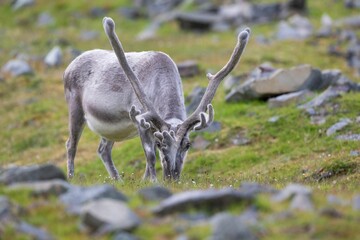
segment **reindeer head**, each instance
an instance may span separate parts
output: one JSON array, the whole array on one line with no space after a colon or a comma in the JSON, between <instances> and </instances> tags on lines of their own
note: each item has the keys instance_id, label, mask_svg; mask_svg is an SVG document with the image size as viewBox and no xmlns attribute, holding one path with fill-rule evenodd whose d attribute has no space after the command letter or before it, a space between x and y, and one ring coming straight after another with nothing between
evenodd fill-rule
<instances>
[{"instance_id":1,"label":"reindeer head","mask_svg":"<svg viewBox=\"0 0 360 240\"><path fill-rule=\"evenodd\" d=\"M214 116L214 111L211 102L221 81L232 71L237 64L247 43L251 30L247 28L238 35L238 41L230 58L226 65L218 72L215 75L207 74L209 82L204 95L197 109L187 118L183 122L170 123L163 120L157 113L144 92L138 79L128 64L121 44L115 32L115 22L110 18L105 17L103 21L104 28L120 64L129 80L140 102L145 110L144 114L135 108L135 106L132 106L129 114L132 121L140 128L145 131L151 131L156 142L157 149L159 149L164 178L177 180L179 178L187 152L190 146L189 135L190 132L200 130L207 127L212 123Z\"/></svg>"}]
</instances>

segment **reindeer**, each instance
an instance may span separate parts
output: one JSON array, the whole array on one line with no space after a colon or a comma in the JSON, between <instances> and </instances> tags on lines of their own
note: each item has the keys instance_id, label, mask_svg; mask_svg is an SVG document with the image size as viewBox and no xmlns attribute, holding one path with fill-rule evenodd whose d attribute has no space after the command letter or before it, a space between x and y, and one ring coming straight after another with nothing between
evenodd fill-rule
<instances>
[{"instance_id":1,"label":"reindeer","mask_svg":"<svg viewBox=\"0 0 360 240\"><path fill-rule=\"evenodd\" d=\"M101 50L97 49L85 52L72 61L64 73L64 89L69 111L69 138L66 143L68 178L72 178L74 174L74 163L78 142L85 124L94 132L101 136L101 140L97 151L112 179L122 180L112 160L111 153L114 142L129 139L139 135L146 158L146 170L143 178L157 181L155 166L156 156L156 149L158 149L163 171L163 178L169 180L178 180L190 145L189 132L204 129L212 123L214 116L214 112L211 102L222 79L230 73L238 63L249 38L250 29L246 29L239 34L237 44L227 64L215 75L207 74L209 81L206 91L197 109L187 118L186 114L181 79L176 65L169 56L161 52L150 51L146 52L133 52L125 53L121 44L115 32L115 22L106 16L103 20L103 26L112 47L114 51Z\"/></svg>"}]
</instances>

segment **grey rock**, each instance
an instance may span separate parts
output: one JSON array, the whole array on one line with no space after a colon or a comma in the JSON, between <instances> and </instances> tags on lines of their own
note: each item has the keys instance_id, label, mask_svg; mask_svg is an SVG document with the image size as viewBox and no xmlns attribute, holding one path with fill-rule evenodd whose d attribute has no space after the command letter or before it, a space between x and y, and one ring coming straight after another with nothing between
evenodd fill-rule
<instances>
[{"instance_id":1,"label":"grey rock","mask_svg":"<svg viewBox=\"0 0 360 240\"><path fill-rule=\"evenodd\" d=\"M89 202L81 207L81 223L84 228L90 232L95 233L98 235L101 235L106 232L123 231L129 231L134 229L140 225L140 220L138 216L123 202L112 199L103 198Z\"/></svg>"},{"instance_id":2,"label":"grey rock","mask_svg":"<svg viewBox=\"0 0 360 240\"><path fill-rule=\"evenodd\" d=\"M129 233L125 232L119 232L121 233L117 233L112 239L113 240L138 240L140 239L135 236Z\"/></svg>"},{"instance_id":3,"label":"grey rock","mask_svg":"<svg viewBox=\"0 0 360 240\"><path fill-rule=\"evenodd\" d=\"M199 104L205 92L206 88L196 86L188 96L187 99L187 101L191 102L186 106L186 110L187 114L190 114L195 111Z\"/></svg>"},{"instance_id":4,"label":"grey rock","mask_svg":"<svg viewBox=\"0 0 360 240\"><path fill-rule=\"evenodd\" d=\"M43 181L38 181L27 183L14 183L8 186L8 189L13 190L20 190L24 189L31 190L32 194L36 196L45 196L54 195L58 196L68 191L71 187L71 185L67 182L63 180L57 179L53 179L55 180Z\"/></svg>"},{"instance_id":5,"label":"grey rock","mask_svg":"<svg viewBox=\"0 0 360 240\"><path fill-rule=\"evenodd\" d=\"M159 186L152 186L154 187L149 187L141 189L138 191L138 195L144 200L149 201L159 201L167 198L171 196L172 194L167 188Z\"/></svg>"},{"instance_id":6,"label":"grey rock","mask_svg":"<svg viewBox=\"0 0 360 240\"><path fill-rule=\"evenodd\" d=\"M58 66L62 64L62 60L63 56L61 49L59 46L55 46L46 56L44 60L44 62L47 66L54 67Z\"/></svg>"},{"instance_id":7,"label":"grey rock","mask_svg":"<svg viewBox=\"0 0 360 240\"><path fill-rule=\"evenodd\" d=\"M41 13L38 17L37 22L37 26L42 27L51 25L55 23L55 21L51 14L47 12L45 12Z\"/></svg>"},{"instance_id":8,"label":"grey rock","mask_svg":"<svg viewBox=\"0 0 360 240\"><path fill-rule=\"evenodd\" d=\"M15 77L23 75L33 74L33 70L27 62L23 60L14 59L7 62L2 68L2 72L11 74L12 77Z\"/></svg>"},{"instance_id":9,"label":"grey rock","mask_svg":"<svg viewBox=\"0 0 360 240\"><path fill-rule=\"evenodd\" d=\"M311 116L310 119L311 124L318 125L322 125L326 123L326 117L321 115L317 116Z\"/></svg>"},{"instance_id":10,"label":"grey rock","mask_svg":"<svg viewBox=\"0 0 360 240\"><path fill-rule=\"evenodd\" d=\"M328 136L332 135L338 131L339 131L347 126L353 122L351 120L347 118L344 118L342 119L338 122L333 125L329 128L327 129L326 134Z\"/></svg>"},{"instance_id":11,"label":"grey rock","mask_svg":"<svg viewBox=\"0 0 360 240\"><path fill-rule=\"evenodd\" d=\"M197 135L199 136L196 136L192 143L192 148L196 150L205 150L211 143L202 137L203 136Z\"/></svg>"},{"instance_id":12,"label":"grey rock","mask_svg":"<svg viewBox=\"0 0 360 240\"><path fill-rule=\"evenodd\" d=\"M307 79L304 83L299 89L301 90L305 90L306 89L311 91L322 90L329 86L322 86L324 85L322 82L322 74L320 70L315 68L311 68L311 70L310 74Z\"/></svg>"},{"instance_id":13,"label":"grey rock","mask_svg":"<svg viewBox=\"0 0 360 240\"><path fill-rule=\"evenodd\" d=\"M281 107L288 106L292 104L298 104L302 103L307 99L313 96L314 94L311 92L307 90L302 90L300 91L294 92L286 94L280 95L276 97L268 99L268 106L271 108L276 108Z\"/></svg>"},{"instance_id":14,"label":"grey rock","mask_svg":"<svg viewBox=\"0 0 360 240\"><path fill-rule=\"evenodd\" d=\"M17 231L32 237L35 239L40 240L49 240L54 239L50 234L43 230L39 228L37 228L25 222L21 221L20 223L16 224L15 228L16 230Z\"/></svg>"},{"instance_id":15,"label":"grey rock","mask_svg":"<svg viewBox=\"0 0 360 240\"><path fill-rule=\"evenodd\" d=\"M360 26L360 15L356 15L354 16L348 17L341 19L340 19L335 22L335 25L340 26L346 27L349 28L359 28Z\"/></svg>"},{"instance_id":16,"label":"grey rock","mask_svg":"<svg viewBox=\"0 0 360 240\"><path fill-rule=\"evenodd\" d=\"M261 184L254 182L242 182L240 186L239 190L247 195L255 195L265 193L274 194L278 192L277 190L272 187L268 185Z\"/></svg>"},{"instance_id":17,"label":"grey rock","mask_svg":"<svg viewBox=\"0 0 360 240\"><path fill-rule=\"evenodd\" d=\"M81 206L88 202L100 199L101 198L108 198L117 200L122 201L127 201L127 197L123 194L115 189L112 185L99 185L98 186L84 187L73 187L69 189L66 193L60 196L60 201L66 206L69 213L79 214Z\"/></svg>"},{"instance_id":18,"label":"grey rock","mask_svg":"<svg viewBox=\"0 0 360 240\"><path fill-rule=\"evenodd\" d=\"M13 10L17 10L21 9L25 7L32 6L35 2L35 0L16 0L12 1L12 8Z\"/></svg>"},{"instance_id":19,"label":"grey rock","mask_svg":"<svg viewBox=\"0 0 360 240\"><path fill-rule=\"evenodd\" d=\"M283 189L281 190L277 193L273 195L271 199L276 202L281 202L289 199L297 195L311 195L312 192L311 189L303 185L299 184L293 184L293 183L288 185Z\"/></svg>"},{"instance_id":20,"label":"grey rock","mask_svg":"<svg viewBox=\"0 0 360 240\"><path fill-rule=\"evenodd\" d=\"M174 9L180 4L184 1L182 0L160 0L156 1L150 0L136 0L135 2L134 0L134 5L136 8L145 7L146 14L150 17L152 17L156 16L160 14L166 13Z\"/></svg>"},{"instance_id":21,"label":"grey rock","mask_svg":"<svg viewBox=\"0 0 360 240\"><path fill-rule=\"evenodd\" d=\"M215 207L217 208L232 203L244 201L250 201L253 197L253 195L249 195L237 190L231 188L219 189L221 190L213 189L201 190L189 191L176 194L162 201L153 211L156 215L164 215L183 210L192 207Z\"/></svg>"},{"instance_id":22,"label":"grey rock","mask_svg":"<svg viewBox=\"0 0 360 240\"><path fill-rule=\"evenodd\" d=\"M290 209L295 210L305 211L310 212L308 211L313 211L314 209L313 203L311 199L311 195L309 194L295 194L291 202Z\"/></svg>"},{"instance_id":23,"label":"grey rock","mask_svg":"<svg viewBox=\"0 0 360 240\"><path fill-rule=\"evenodd\" d=\"M343 134L345 135L340 135L336 137L337 140L348 141L360 141L360 134Z\"/></svg>"},{"instance_id":24,"label":"grey rock","mask_svg":"<svg viewBox=\"0 0 360 240\"><path fill-rule=\"evenodd\" d=\"M49 180L56 179L60 179L65 180L66 178L62 170L54 165L50 164L44 164L42 165L37 165L17 167L8 168L0 172L0 183L7 184L22 182L29 182Z\"/></svg>"},{"instance_id":25,"label":"grey rock","mask_svg":"<svg viewBox=\"0 0 360 240\"><path fill-rule=\"evenodd\" d=\"M183 62L177 63L177 67L181 77L185 78L187 77L191 77L195 76L199 74L199 69L198 64L196 61L192 60L188 60Z\"/></svg>"},{"instance_id":26,"label":"grey rock","mask_svg":"<svg viewBox=\"0 0 360 240\"><path fill-rule=\"evenodd\" d=\"M99 32L95 31L81 31L80 34L80 39L84 41L88 41L93 40L99 37Z\"/></svg>"},{"instance_id":27,"label":"grey rock","mask_svg":"<svg viewBox=\"0 0 360 240\"><path fill-rule=\"evenodd\" d=\"M358 211L360 211L360 195L355 195L353 198L353 210Z\"/></svg>"},{"instance_id":28,"label":"grey rock","mask_svg":"<svg viewBox=\"0 0 360 240\"><path fill-rule=\"evenodd\" d=\"M323 84L319 89L324 89L330 86L331 85L336 84L339 79L341 78L342 74L341 70L337 69L326 69L321 72L322 76L321 76Z\"/></svg>"},{"instance_id":29,"label":"grey rock","mask_svg":"<svg viewBox=\"0 0 360 240\"><path fill-rule=\"evenodd\" d=\"M247 240L254 240L258 239L252 231L251 226L244 224L243 220L238 217L231 215L227 213L219 213L212 218L210 222L212 226L213 232L209 239L214 240L221 240L225 239L230 240L240 240L238 239Z\"/></svg>"},{"instance_id":30,"label":"grey rock","mask_svg":"<svg viewBox=\"0 0 360 240\"><path fill-rule=\"evenodd\" d=\"M329 37L333 35L332 24L333 21L332 20L330 16L326 14L323 14L321 18L321 28L318 30L317 35L319 37Z\"/></svg>"}]
</instances>

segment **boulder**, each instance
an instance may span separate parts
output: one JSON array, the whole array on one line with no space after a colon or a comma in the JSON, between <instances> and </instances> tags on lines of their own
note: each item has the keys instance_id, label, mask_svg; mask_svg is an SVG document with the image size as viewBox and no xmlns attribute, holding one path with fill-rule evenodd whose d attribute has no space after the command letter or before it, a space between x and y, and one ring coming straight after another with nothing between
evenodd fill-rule
<instances>
[{"instance_id":1,"label":"boulder","mask_svg":"<svg viewBox=\"0 0 360 240\"><path fill-rule=\"evenodd\" d=\"M81 222L81 227L87 231L101 235L107 232L120 231L129 231L134 229L140 225L140 220L138 216L123 202L112 199L102 198L103 199L94 200L89 202L82 206L80 210Z\"/></svg>"},{"instance_id":2,"label":"boulder","mask_svg":"<svg viewBox=\"0 0 360 240\"><path fill-rule=\"evenodd\" d=\"M19 167L12 167L4 170L0 172L0 183L9 184L21 182L31 182L48 180L59 179L65 180L66 178L62 170L54 165L50 164L44 164L42 165L23 166Z\"/></svg>"},{"instance_id":3,"label":"boulder","mask_svg":"<svg viewBox=\"0 0 360 240\"><path fill-rule=\"evenodd\" d=\"M232 203L244 201L249 201L253 199L254 195L244 193L238 190L230 188L216 190L218 189L197 190L184 192L172 195L172 196L162 201L153 211L156 215L166 215L174 212L183 211L183 209L204 207L215 208L223 207Z\"/></svg>"},{"instance_id":4,"label":"boulder","mask_svg":"<svg viewBox=\"0 0 360 240\"><path fill-rule=\"evenodd\" d=\"M27 62L23 60L15 59L7 62L2 68L2 72L7 73L8 73L13 77L17 77L23 75L33 74L33 70Z\"/></svg>"},{"instance_id":5,"label":"boulder","mask_svg":"<svg viewBox=\"0 0 360 240\"><path fill-rule=\"evenodd\" d=\"M288 69L279 69L275 71L269 74L271 75L260 78L251 78L249 79L239 86L233 89L226 97L227 102L239 101L244 100L269 98L269 97L297 91L302 88L305 84L311 73L311 69L312 69L310 65L303 65L295 67Z\"/></svg>"},{"instance_id":6,"label":"boulder","mask_svg":"<svg viewBox=\"0 0 360 240\"><path fill-rule=\"evenodd\" d=\"M62 57L63 57L61 49L59 46L55 46L46 56L44 59L44 62L47 66L54 67L58 66L62 64Z\"/></svg>"},{"instance_id":7,"label":"boulder","mask_svg":"<svg viewBox=\"0 0 360 240\"><path fill-rule=\"evenodd\" d=\"M321 26L317 33L317 36L320 37L328 37L332 36L334 32L333 32L332 28L333 26L333 22L331 18L328 14L323 14L321 18Z\"/></svg>"},{"instance_id":8,"label":"boulder","mask_svg":"<svg viewBox=\"0 0 360 240\"><path fill-rule=\"evenodd\" d=\"M165 199L171 196L172 194L167 188L159 186L152 186L154 187L149 187L141 189L138 192L138 194L143 200L148 201L160 201Z\"/></svg>"},{"instance_id":9,"label":"boulder","mask_svg":"<svg viewBox=\"0 0 360 240\"><path fill-rule=\"evenodd\" d=\"M69 213L79 214L80 212L81 206L91 201L97 200L101 198L106 198L113 199L121 201L127 201L127 197L111 185L97 185L99 186L81 187L74 187L70 188L66 193L60 196L60 201L66 206Z\"/></svg>"}]
</instances>

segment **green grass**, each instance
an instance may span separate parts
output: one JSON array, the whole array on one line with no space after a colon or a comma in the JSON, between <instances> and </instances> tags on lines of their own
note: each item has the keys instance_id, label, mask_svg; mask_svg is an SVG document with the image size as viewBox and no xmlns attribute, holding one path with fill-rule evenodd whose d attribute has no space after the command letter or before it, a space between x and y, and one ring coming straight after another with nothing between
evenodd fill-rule
<instances>
[{"instance_id":1,"label":"green grass","mask_svg":"<svg viewBox=\"0 0 360 240\"><path fill-rule=\"evenodd\" d=\"M177 62L194 58L200 65L201 75L183 80L185 97L194 87L207 85L206 71L216 72L226 63L236 41L235 32L215 33L211 32L200 34L181 31L175 22L164 24L159 30L157 39L142 42L134 41L135 37L148 23L145 19L130 21L118 15L117 8L132 4L127 0L112 2L100 0L83 1L52 1L37 0L35 6L13 12L7 3L0 3L0 67L20 52L36 57L29 61L35 72L33 76L9 78L0 83L0 167L14 164L23 165L51 162L66 170L65 143L67 136L67 109L63 95L62 75L66 65L71 61L70 46L83 51L96 48L111 49L103 31L100 18L89 18L89 11L96 6L105 7L117 23L116 28L126 51L160 50L167 53ZM311 186L319 197L315 200L322 202L328 193L339 194L349 198L359 190L360 174L359 157L350 156L350 151L359 150L359 142L339 141L325 135L326 129L343 117L354 119L359 116L360 96L356 93L347 94L333 101L340 107L335 109L328 107L329 115L324 125L313 125L307 115L293 106L270 110L265 102L255 101L228 104L224 102L225 93L220 85L213 102L216 111L215 120L222 122L222 131L215 133L191 133L192 140L199 134L212 143L206 151L190 150L180 183L162 183L175 192L192 189L202 189L210 187L238 187L242 181L254 181L273 185L280 188L291 182L299 182ZM176 237L171 222L152 223L150 211L141 209L143 202L136 200L136 190L151 184L140 181L145 168L144 154L138 138L116 144L113 151L114 161L126 184L113 183L109 178L106 171L96 153L99 137L86 128L80 141L75 162L75 177L71 183L85 185L111 183L132 198L130 205L149 219L134 234L152 239L171 239ZM344 59L328 56L327 47L336 39L311 39L304 41L272 41L266 45L259 44L255 39L260 34L272 39L278 23L274 23L251 25L252 36L239 66L233 71L234 75L248 72L265 61L269 61L276 67L289 67L302 64L309 64L320 69L338 68L352 80L359 82L359 77L353 76L353 70L346 66ZM358 232L349 209L345 209L346 219L331 219L313 214L300 214L293 218L266 224L265 239L314 239L354 239ZM4 194L29 210L23 216L29 223L46 228L60 239L87 239L86 235L77 230L78 219L66 215L59 204L53 199L34 208L28 207L33 201L26 192L11 192L0 186L0 194ZM325 12L335 19L358 14L355 10L344 9L342 1L328 1L325 10L323 1L308 1L309 9L308 16L315 27L319 27L320 16ZM64 54L64 66L48 70L40 61L51 48L60 43ZM36 26L37 14L48 11L55 19L55 25L40 28ZM193 227L187 232L191 239L202 239L211 232L206 226L199 230ZM89 41L81 41L79 36L80 30L97 30L100 34L99 38ZM243 146L232 146L230 138L240 133L251 140L250 144ZM359 124L354 122L338 133L359 133ZM268 206L266 200L259 200L259 205L271 212L278 211L278 206ZM18 239L27 239L23 236L15 234L14 229L7 229L5 236L14 236ZM319 180L319 174L325 171L335 173L330 177ZM280 116L280 120L274 123L267 122L271 116ZM160 164L157 164L158 179L162 176Z\"/></svg>"}]
</instances>

